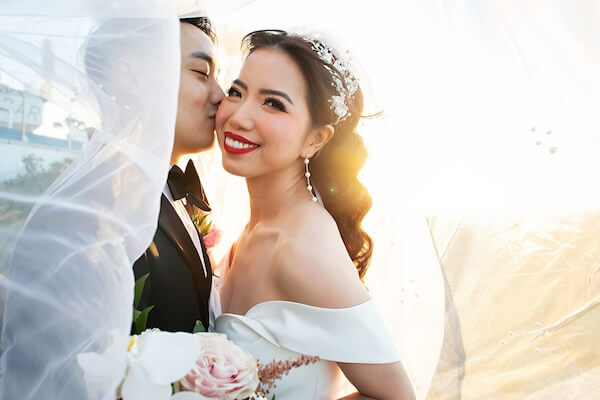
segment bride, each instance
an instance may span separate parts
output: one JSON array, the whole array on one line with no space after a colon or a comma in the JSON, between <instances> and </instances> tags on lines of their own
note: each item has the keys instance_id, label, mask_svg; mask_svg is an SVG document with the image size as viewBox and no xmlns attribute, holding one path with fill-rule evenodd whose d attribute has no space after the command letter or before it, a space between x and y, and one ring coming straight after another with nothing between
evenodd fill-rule
<instances>
[{"instance_id":1,"label":"bride","mask_svg":"<svg viewBox=\"0 0 600 400\"><path fill-rule=\"evenodd\" d=\"M244 42L248 55L241 70L220 106L216 119L218 140L223 156L223 166L228 172L246 178L250 201L250 219L222 264L212 297L213 328L248 350L263 364L273 361L276 370L290 374L275 374L275 386L263 386L263 392L280 400L301 398L328 399L334 395L341 371L359 391L347 398L410 399L414 394L391 338L362 280L370 261L373 243L360 224L371 205L371 197L356 177L366 158L365 146L356 131L363 107L361 90L348 65L320 40L279 31L258 31L245 36Z\"/></svg>"}]
</instances>

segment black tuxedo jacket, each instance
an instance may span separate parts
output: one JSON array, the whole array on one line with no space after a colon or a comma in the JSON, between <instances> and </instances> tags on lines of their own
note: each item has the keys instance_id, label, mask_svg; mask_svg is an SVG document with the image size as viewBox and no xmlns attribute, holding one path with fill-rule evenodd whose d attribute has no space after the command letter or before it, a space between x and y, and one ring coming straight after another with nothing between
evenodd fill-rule
<instances>
[{"instance_id":1,"label":"black tuxedo jacket","mask_svg":"<svg viewBox=\"0 0 600 400\"><path fill-rule=\"evenodd\" d=\"M166 197L162 194L160 211L157 231L151 244L144 254L134 263L133 267L136 280L145 274L149 273L137 309L142 310L151 305L155 307L149 312L146 328L158 328L164 331L181 331L192 332L197 320L202 322L204 327L208 328L208 303L210 294L212 275L211 265L201 235L199 234L203 254L198 253L188 233L174 208ZM203 257L207 270L207 276L205 277L200 257Z\"/></svg>"}]
</instances>

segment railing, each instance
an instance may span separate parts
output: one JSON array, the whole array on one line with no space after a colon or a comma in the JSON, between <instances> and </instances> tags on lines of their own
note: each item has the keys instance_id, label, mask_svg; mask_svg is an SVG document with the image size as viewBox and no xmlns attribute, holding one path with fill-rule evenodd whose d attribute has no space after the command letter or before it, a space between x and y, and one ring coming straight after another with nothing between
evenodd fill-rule
<instances>
[{"instance_id":1,"label":"railing","mask_svg":"<svg viewBox=\"0 0 600 400\"><path fill-rule=\"evenodd\" d=\"M0 127L0 139L8 140L18 142L24 142L31 144L54 148L76 151L82 151L84 143L79 141L75 141L68 139L61 139L35 134L31 132L25 132L24 135L21 131L5 127Z\"/></svg>"}]
</instances>

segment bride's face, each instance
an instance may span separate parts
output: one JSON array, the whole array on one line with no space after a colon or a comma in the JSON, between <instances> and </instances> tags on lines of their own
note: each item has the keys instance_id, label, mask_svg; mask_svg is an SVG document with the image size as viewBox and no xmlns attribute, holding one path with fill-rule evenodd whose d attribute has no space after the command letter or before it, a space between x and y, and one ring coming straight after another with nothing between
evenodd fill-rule
<instances>
[{"instance_id":1,"label":"bride's face","mask_svg":"<svg viewBox=\"0 0 600 400\"><path fill-rule=\"evenodd\" d=\"M273 48L260 48L249 55L242 68L238 78L233 83L226 98L221 102L216 118L216 123L218 142L223 154L223 166L230 173L248 178L264 175L289 168L303 167L302 161L303 151L311 125L307 100L307 85L301 71L294 61L281 50Z\"/></svg>"}]
</instances>

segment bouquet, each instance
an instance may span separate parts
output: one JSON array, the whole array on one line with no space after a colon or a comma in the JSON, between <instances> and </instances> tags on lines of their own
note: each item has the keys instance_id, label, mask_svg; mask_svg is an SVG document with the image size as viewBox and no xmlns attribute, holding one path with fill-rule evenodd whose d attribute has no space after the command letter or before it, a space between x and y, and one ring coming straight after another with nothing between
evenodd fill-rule
<instances>
[{"instance_id":1,"label":"bouquet","mask_svg":"<svg viewBox=\"0 0 600 400\"><path fill-rule=\"evenodd\" d=\"M114 398L125 400L196 400L223 399L227 400L244 399L265 399L256 393L259 382L257 363L250 354L227 339L225 335L214 333L206 333L164 332L153 328L131 337L128 343L121 340L116 332L111 335L112 345L103 353L82 353L77 357L84 374L90 395L104 393L109 388L114 387Z\"/></svg>"},{"instance_id":2,"label":"bouquet","mask_svg":"<svg viewBox=\"0 0 600 400\"><path fill-rule=\"evenodd\" d=\"M105 393L107 389L114 388L115 399L130 400L197 400L220 399L228 400L243 399L265 399L255 392L259 384L258 365L250 353L242 349L229 340L222 334L205 332L202 323L198 321L192 333L182 332L164 332L157 329L145 329L147 317L153 306L148 307L141 311L137 309L148 273L136 281L134 291L133 323L139 335L130 336L128 342L115 331L110 336L111 343L103 354L90 352L78 354L78 362L83 370L89 394L94 396Z\"/></svg>"}]
</instances>

